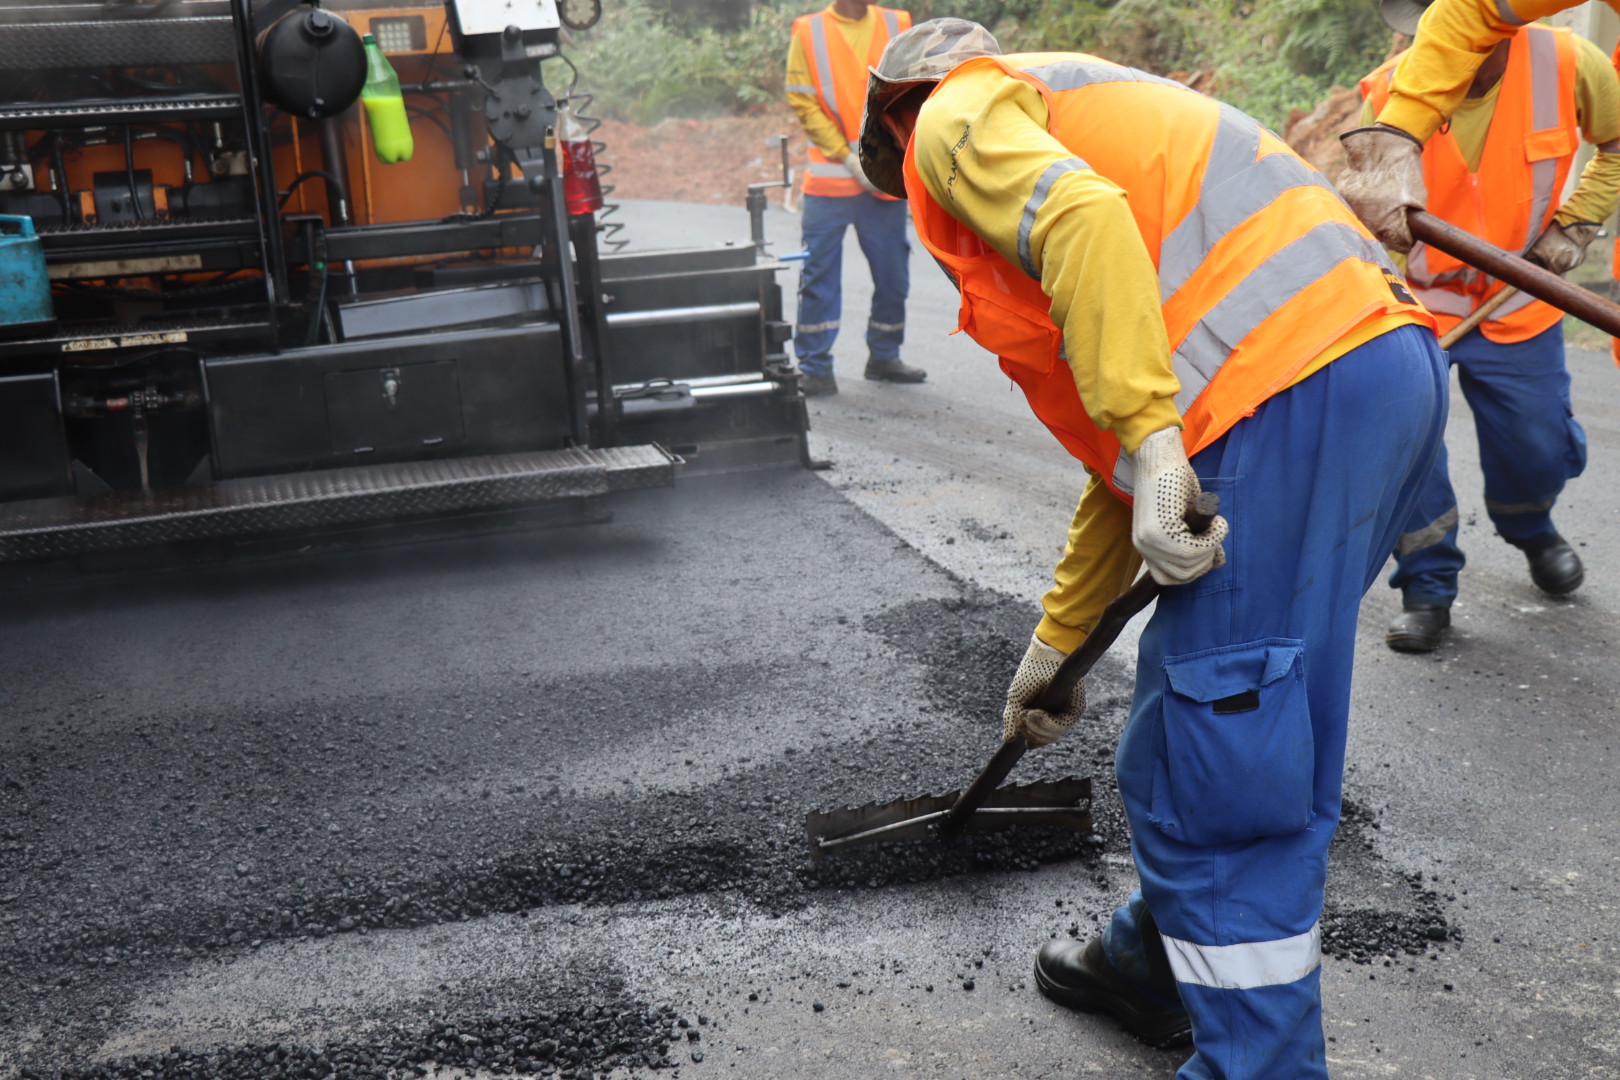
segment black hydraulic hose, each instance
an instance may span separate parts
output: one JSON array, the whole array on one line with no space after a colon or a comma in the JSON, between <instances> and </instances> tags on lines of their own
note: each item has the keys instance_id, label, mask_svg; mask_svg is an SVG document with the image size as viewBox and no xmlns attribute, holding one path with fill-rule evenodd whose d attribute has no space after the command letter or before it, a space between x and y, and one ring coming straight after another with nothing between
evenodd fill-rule
<instances>
[{"instance_id":1,"label":"black hydraulic hose","mask_svg":"<svg viewBox=\"0 0 1620 1080\"><path fill-rule=\"evenodd\" d=\"M136 183L133 155L133 131L131 126L125 125L123 129L123 138L125 150L125 169L128 188L135 218L139 221L145 221L144 211L141 206Z\"/></svg>"},{"instance_id":2,"label":"black hydraulic hose","mask_svg":"<svg viewBox=\"0 0 1620 1080\"><path fill-rule=\"evenodd\" d=\"M312 169L304 172L295 177L286 190L281 193L278 202L278 208L283 208L297 189L306 181L317 177L322 178L330 186L338 190L342 189L341 183L330 173L323 169Z\"/></svg>"}]
</instances>

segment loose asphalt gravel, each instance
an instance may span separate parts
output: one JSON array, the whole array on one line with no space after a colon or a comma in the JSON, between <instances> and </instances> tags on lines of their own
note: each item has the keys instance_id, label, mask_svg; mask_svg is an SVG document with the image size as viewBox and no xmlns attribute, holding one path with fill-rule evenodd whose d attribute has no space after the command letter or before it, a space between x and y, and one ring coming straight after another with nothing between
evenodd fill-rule
<instances>
[{"instance_id":1,"label":"loose asphalt gravel","mask_svg":"<svg viewBox=\"0 0 1620 1080\"><path fill-rule=\"evenodd\" d=\"M634 501L616 524L530 539L493 539L398 554L412 590L435 588L461 619L478 618L478 601L455 597L428 569L438 557L485 562L487 589L511 580L548 608L525 670L484 670L476 681L421 675L418 685L338 694L254 693L253 670L228 673L210 688L169 681L133 710L114 687L59 686L13 733L16 752L0 763L0 878L0 1008L6 1062L27 1077L359 1077L429 1064L568 1076L670 1063L671 1003L635 1000L612 974L541 980L500 1011L440 1009L335 1043L233 1043L90 1062L135 990L177 964L232 963L268 945L442 924L569 905L601 906L731 893L768 914L814 907L817 895L1030 870L1055 862L1103 887L1128 888L1127 838L1108 768L1130 687L1114 660L1092 678L1090 711L1071 738L1032 759L1018 779L1088 774L1096 783L1096 834L1039 829L864 849L811 862L799 821L806 810L958 788L991 748L1004 680L1027 640L1030 606L951 579L807 473L696 480ZM723 586L737 567L729 558L697 559L711 610L695 615L675 587L650 604L623 571L652 583L692 576L697 551L769 551L834 525L816 571L846 578L836 591L800 585L773 599L789 623L821 623L838 660L796 655L770 640L690 659L620 651L580 671L549 670L546 637L589 617L642 618L691 640L761 594ZM111 600L102 592L30 594L37 656L51 641L101 653L135 624L180 620L204 638L229 634L262 607L313 613L330 588L376 555L268 567L269 582L244 587L237 570L145 582ZM1460 935L1432 890L1418 881L1378 906L1336 901L1324 925L1327 947L1356 960L1415 954ZM643 547L632 564L596 580L579 566L604 539L610 548L648 527L679 529L678 551ZM839 722L775 733L772 705L784 683L801 702L854 701ZM387 625L364 614L368 591L393 588L385 573L369 567L348 600L373 633L441 636L458 625ZM1355 809L1334 858L1354 868L1370 863L1374 815ZM898 571L925 579L942 594L888 603L881 581ZM599 774L621 747L653 743L660 749L615 779ZM864 569L839 565L856 545L885 555ZM347 661L331 655L297 658L294 667ZM683 733L692 722L710 729L691 745ZM765 733L727 738L726 723ZM863 589L861 610L845 607L852 588Z\"/></svg>"}]
</instances>

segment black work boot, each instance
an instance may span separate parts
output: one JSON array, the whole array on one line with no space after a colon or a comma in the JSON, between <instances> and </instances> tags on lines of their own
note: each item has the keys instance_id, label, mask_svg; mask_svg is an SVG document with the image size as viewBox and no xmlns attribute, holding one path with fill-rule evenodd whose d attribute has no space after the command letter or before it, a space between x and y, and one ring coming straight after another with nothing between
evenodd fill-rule
<instances>
[{"instance_id":1,"label":"black work boot","mask_svg":"<svg viewBox=\"0 0 1620 1080\"><path fill-rule=\"evenodd\" d=\"M1396 651L1415 652L1432 652L1440 646L1444 632L1450 625L1449 607L1432 604L1405 602L1401 613L1391 623L1386 633L1386 644Z\"/></svg>"},{"instance_id":2,"label":"black work boot","mask_svg":"<svg viewBox=\"0 0 1620 1080\"><path fill-rule=\"evenodd\" d=\"M820 375L805 372L800 375L800 388L805 398L834 395L839 392L834 375Z\"/></svg>"},{"instance_id":3,"label":"black work boot","mask_svg":"<svg viewBox=\"0 0 1620 1080\"><path fill-rule=\"evenodd\" d=\"M1584 568L1578 555L1564 538L1556 532L1532 545L1522 547L1528 561L1532 581L1540 590L1554 596L1562 596L1574 592L1584 581Z\"/></svg>"},{"instance_id":4,"label":"black work boot","mask_svg":"<svg viewBox=\"0 0 1620 1080\"><path fill-rule=\"evenodd\" d=\"M864 374L866 380L914 383L925 381L927 372L923 369L905 364L898 357L886 360L869 357Z\"/></svg>"},{"instance_id":5,"label":"black work boot","mask_svg":"<svg viewBox=\"0 0 1620 1080\"><path fill-rule=\"evenodd\" d=\"M1129 1033L1148 1044L1159 1049L1188 1044L1191 1040L1191 1023L1172 981L1166 980L1167 986L1149 987L1129 981L1108 960L1098 936L1084 945L1070 939L1048 941L1038 952L1033 969L1040 993L1062 1006L1084 1012L1104 1012L1116 1018Z\"/></svg>"}]
</instances>

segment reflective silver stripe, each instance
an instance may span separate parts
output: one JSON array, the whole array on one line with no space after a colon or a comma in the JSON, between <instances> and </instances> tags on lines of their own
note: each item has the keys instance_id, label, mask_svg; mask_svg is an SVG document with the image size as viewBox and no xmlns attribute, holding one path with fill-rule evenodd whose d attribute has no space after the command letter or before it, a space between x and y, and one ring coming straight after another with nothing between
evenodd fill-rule
<instances>
[{"instance_id":1,"label":"reflective silver stripe","mask_svg":"<svg viewBox=\"0 0 1620 1080\"><path fill-rule=\"evenodd\" d=\"M1175 347L1171 365L1182 386L1174 402L1184 414L1226 360L1232 349L1272 314L1345 261L1353 259L1390 268L1383 250L1347 223L1327 222L1317 225L1267 258L1215 304Z\"/></svg>"},{"instance_id":2,"label":"reflective silver stripe","mask_svg":"<svg viewBox=\"0 0 1620 1080\"><path fill-rule=\"evenodd\" d=\"M1429 524L1419 529L1402 534L1398 539L1396 546L1396 555L1403 556L1439 543L1451 529L1457 525L1459 519L1458 508L1454 506Z\"/></svg>"},{"instance_id":3,"label":"reflective silver stripe","mask_svg":"<svg viewBox=\"0 0 1620 1080\"><path fill-rule=\"evenodd\" d=\"M801 334L817 333L840 328L840 320L831 321L815 324L796 324L795 329L796 333Z\"/></svg>"},{"instance_id":4,"label":"reflective silver stripe","mask_svg":"<svg viewBox=\"0 0 1620 1080\"><path fill-rule=\"evenodd\" d=\"M826 36L826 19L822 14L818 14L810 17L810 25L815 63L821 87L819 94L824 109L842 131L846 130L837 107L836 85L833 80Z\"/></svg>"},{"instance_id":5,"label":"reflective silver stripe","mask_svg":"<svg viewBox=\"0 0 1620 1080\"><path fill-rule=\"evenodd\" d=\"M872 329L887 332L898 332L905 330L905 323L883 323L873 320L869 320L868 326Z\"/></svg>"},{"instance_id":6,"label":"reflective silver stripe","mask_svg":"<svg viewBox=\"0 0 1620 1080\"><path fill-rule=\"evenodd\" d=\"M817 92L815 86L804 84L793 84L789 83L784 85L784 91L788 93L797 93L814 94Z\"/></svg>"},{"instance_id":7,"label":"reflective silver stripe","mask_svg":"<svg viewBox=\"0 0 1620 1080\"><path fill-rule=\"evenodd\" d=\"M1443 289L1417 288L1415 293L1424 306L1434 313L1465 318L1477 306L1471 296L1464 293Z\"/></svg>"},{"instance_id":8,"label":"reflective silver stripe","mask_svg":"<svg viewBox=\"0 0 1620 1080\"><path fill-rule=\"evenodd\" d=\"M1021 267L1028 276L1039 281L1039 269L1034 265L1030 248L1030 237L1037 214L1048 197L1051 189L1058 177L1066 173L1088 168L1085 162L1075 156L1052 164L1041 174L1025 207L1019 224L1017 238L1017 250Z\"/></svg>"},{"instance_id":9,"label":"reflective silver stripe","mask_svg":"<svg viewBox=\"0 0 1620 1080\"><path fill-rule=\"evenodd\" d=\"M807 165L806 170L809 175L824 178L837 178L854 180L851 174L841 162L812 162Z\"/></svg>"},{"instance_id":10,"label":"reflective silver stripe","mask_svg":"<svg viewBox=\"0 0 1620 1080\"><path fill-rule=\"evenodd\" d=\"M1408 254L1406 269L1406 275L1409 282L1415 286L1428 283L1427 246L1417 242Z\"/></svg>"},{"instance_id":11,"label":"reflective silver stripe","mask_svg":"<svg viewBox=\"0 0 1620 1080\"><path fill-rule=\"evenodd\" d=\"M1559 99L1557 41L1553 31L1538 27L1526 31L1530 56L1532 127L1539 131L1558 127L1560 123L1561 103ZM1558 158L1548 158L1531 162L1533 199L1527 229L1525 251L1534 241L1557 193L1554 189L1559 163Z\"/></svg>"},{"instance_id":12,"label":"reflective silver stripe","mask_svg":"<svg viewBox=\"0 0 1620 1080\"><path fill-rule=\"evenodd\" d=\"M899 25L898 12L887 9L882 9L882 15L888 31L888 36L890 40L900 32Z\"/></svg>"},{"instance_id":13,"label":"reflective silver stripe","mask_svg":"<svg viewBox=\"0 0 1620 1080\"><path fill-rule=\"evenodd\" d=\"M1292 983L1306 977L1321 965L1321 930L1318 922L1307 933L1273 941L1216 946L1205 946L1162 935L1171 968L1177 981L1219 989L1244 990Z\"/></svg>"},{"instance_id":14,"label":"reflective silver stripe","mask_svg":"<svg viewBox=\"0 0 1620 1080\"><path fill-rule=\"evenodd\" d=\"M1500 18L1509 25L1518 26L1525 26L1528 21L1513 13L1508 0L1497 0L1497 10Z\"/></svg>"},{"instance_id":15,"label":"reflective silver stripe","mask_svg":"<svg viewBox=\"0 0 1620 1080\"><path fill-rule=\"evenodd\" d=\"M1556 501L1556 496L1552 496L1540 503L1531 503L1509 504L1498 503L1488 498L1484 502L1489 513L1506 515L1549 511Z\"/></svg>"},{"instance_id":16,"label":"reflective silver stripe","mask_svg":"<svg viewBox=\"0 0 1620 1080\"><path fill-rule=\"evenodd\" d=\"M1497 309L1492 318L1501 318L1520 310L1536 302L1536 298L1527 293L1521 292L1504 303Z\"/></svg>"},{"instance_id":17,"label":"reflective silver stripe","mask_svg":"<svg viewBox=\"0 0 1620 1080\"><path fill-rule=\"evenodd\" d=\"M1022 70L1044 82L1049 88L1056 91L1073 90L1100 83L1126 81L1155 83L1191 92L1184 84L1136 69L1117 65L1082 61L1059 61Z\"/></svg>"},{"instance_id":18,"label":"reflective silver stripe","mask_svg":"<svg viewBox=\"0 0 1620 1080\"><path fill-rule=\"evenodd\" d=\"M1130 457L1122 447L1117 457L1113 474L1113 486L1125 495L1134 495L1134 465Z\"/></svg>"},{"instance_id":19,"label":"reflective silver stripe","mask_svg":"<svg viewBox=\"0 0 1620 1080\"><path fill-rule=\"evenodd\" d=\"M1292 154L1277 153L1259 157L1262 128L1236 110L1223 104L1197 203L1165 238L1160 249L1161 302L1167 302L1195 272L1205 256L1225 235L1267 207L1291 188L1311 186L1334 190L1321 175Z\"/></svg>"},{"instance_id":20,"label":"reflective silver stripe","mask_svg":"<svg viewBox=\"0 0 1620 1080\"><path fill-rule=\"evenodd\" d=\"M1549 29L1538 27L1527 30L1527 41L1530 51L1532 92L1532 122L1537 131L1559 126L1561 109L1558 90L1557 34Z\"/></svg>"}]
</instances>

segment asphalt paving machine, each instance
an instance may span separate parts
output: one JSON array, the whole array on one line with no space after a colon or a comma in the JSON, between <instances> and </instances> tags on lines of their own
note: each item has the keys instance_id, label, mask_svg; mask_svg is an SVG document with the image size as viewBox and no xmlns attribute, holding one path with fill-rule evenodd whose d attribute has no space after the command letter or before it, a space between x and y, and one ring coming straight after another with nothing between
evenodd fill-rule
<instances>
[{"instance_id":1,"label":"asphalt paving machine","mask_svg":"<svg viewBox=\"0 0 1620 1080\"><path fill-rule=\"evenodd\" d=\"M673 483L678 467L724 469L806 461L806 413L786 344L778 271L762 240L763 191L752 191L753 241L674 251L624 252L599 243L601 203L564 26L585 27L601 13L597 0L55 0L0 0L0 563L90 562L133 549L236 551L310 537L601 519L608 492Z\"/></svg>"}]
</instances>

